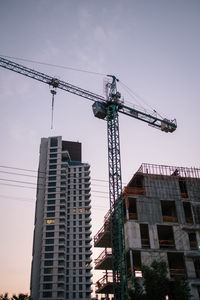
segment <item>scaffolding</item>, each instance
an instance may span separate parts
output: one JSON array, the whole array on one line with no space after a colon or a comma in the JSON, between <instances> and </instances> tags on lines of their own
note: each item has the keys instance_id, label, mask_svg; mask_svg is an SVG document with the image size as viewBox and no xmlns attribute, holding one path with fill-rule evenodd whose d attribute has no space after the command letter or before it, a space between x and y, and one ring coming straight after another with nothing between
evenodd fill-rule
<instances>
[{"instance_id":1,"label":"scaffolding","mask_svg":"<svg viewBox=\"0 0 200 300\"><path fill-rule=\"evenodd\" d=\"M149 174L154 175L173 176L173 175L176 176L187 178L200 178L200 169L198 168L194 168L171 166L161 165L153 164L143 163L140 167L136 173Z\"/></svg>"}]
</instances>

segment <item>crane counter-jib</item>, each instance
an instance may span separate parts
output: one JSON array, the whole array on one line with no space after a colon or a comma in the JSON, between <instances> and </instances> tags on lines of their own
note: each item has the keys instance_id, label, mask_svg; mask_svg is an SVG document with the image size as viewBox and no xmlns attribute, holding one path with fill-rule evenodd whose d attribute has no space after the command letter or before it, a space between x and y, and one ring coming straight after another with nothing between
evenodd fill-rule
<instances>
[{"instance_id":1,"label":"crane counter-jib","mask_svg":"<svg viewBox=\"0 0 200 300\"><path fill-rule=\"evenodd\" d=\"M171 121L165 118L163 119L158 118L155 113L154 115L143 112L130 107L126 106L122 104L122 108L120 110L121 113L132 117L147 123L151 126L152 126L166 132L173 132L177 127L176 120Z\"/></svg>"}]
</instances>

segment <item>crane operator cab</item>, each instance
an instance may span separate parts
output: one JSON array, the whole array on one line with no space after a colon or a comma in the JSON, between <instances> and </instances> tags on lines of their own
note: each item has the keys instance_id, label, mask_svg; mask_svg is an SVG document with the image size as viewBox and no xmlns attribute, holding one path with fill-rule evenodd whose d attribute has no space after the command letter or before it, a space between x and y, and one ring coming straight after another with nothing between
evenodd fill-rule
<instances>
[{"instance_id":1,"label":"crane operator cab","mask_svg":"<svg viewBox=\"0 0 200 300\"><path fill-rule=\"evenodd\" d=\"M105 102L99 102L97 101L93 103L92 107L94 116L101 119L105 119L107 115L106 104Z\"/></svg>"}]
</instances>

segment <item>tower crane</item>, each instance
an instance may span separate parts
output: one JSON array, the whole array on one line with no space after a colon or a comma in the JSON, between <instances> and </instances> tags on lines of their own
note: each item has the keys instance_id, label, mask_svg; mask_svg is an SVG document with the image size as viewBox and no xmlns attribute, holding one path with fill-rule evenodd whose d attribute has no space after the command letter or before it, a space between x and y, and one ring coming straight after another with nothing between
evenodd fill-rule
<instances>
[{"instance_id":1,"label":"tower crane","mask_svg":"<svg viewBox=\"0 0 200 300\"><path fill-rule=\"evenodd\" d=\"M107 96L105 97L99 95L71 84L50 76L1 57L0 58L0 66L4 68L47 84L53 88L52 96L54 96L56 87L65 91L87 99L95 103L92 104L94 116L107 121L108 156L109 184L110 215L111 235L112 258L113 278L113 291L115 300L123 300L127 299L127 283L126 264L125 241L123 221L122 180L121 172L120 149L119 126L119 113L123 114L142 121L153 127L157 128L164 132L168 132L172 133L177 127L176 120L169 120L165 118L160 118L155 114L149 114L144 111L136 109L126 105L121 99L121 95L117 90L117 83L118 79L112 75L107 75L111 79L107 84Z\"/></svg>"}]
</instances>

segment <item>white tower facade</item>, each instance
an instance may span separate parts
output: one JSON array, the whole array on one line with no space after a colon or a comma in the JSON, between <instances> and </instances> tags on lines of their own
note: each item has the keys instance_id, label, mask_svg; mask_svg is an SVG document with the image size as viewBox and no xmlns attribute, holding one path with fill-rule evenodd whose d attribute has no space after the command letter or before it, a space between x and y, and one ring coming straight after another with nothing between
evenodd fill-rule
<instances>
[{"instance_id":1,"label":"white tower facade","mask_svg":"<svg viewBox=\"0 0 200 300\"><path fill-rule=\"evenodd\" d=\"M40 155L38 172L37 193L33 248L33 254L31 276L31 296L33 300L54 299L54 300L73 299L91 299L91 279L92 275L91 270L91 246L91 227L90 182L90 166L86 163L81 163L81 143L75 142L63 141L61 136L56 137L42 138L40 148Z\"/></svg>"}]
</instances>

